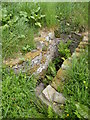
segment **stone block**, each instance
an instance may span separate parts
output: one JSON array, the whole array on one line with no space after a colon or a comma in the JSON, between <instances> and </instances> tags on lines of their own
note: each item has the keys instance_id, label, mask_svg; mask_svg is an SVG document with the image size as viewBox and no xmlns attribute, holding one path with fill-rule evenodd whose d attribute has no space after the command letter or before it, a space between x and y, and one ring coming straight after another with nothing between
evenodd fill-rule
<instances>
[{"instance_id":1,"label":"stone block","mask_svg":"<svg viewBox=\"0 0 90 120\"><path fill-rule=\"evenodd\" d=\"M50 102L44 97L42 93L39 95L39 98L42 102L48 106L51 106L51 102Z\"/></svg>"},{"instance_id":2,"label":"stone block","mask_svg":"<svg viewBox=\"0 0 90 120\"><path fill-rule=\"evenodd\" d=\"M80 49L78 48L76 48L76 52L80 52Z\"/></svg>"},{"instance_id":3,"label":"stone block","mask_svg":"<svg viewBox=\"0 0 90 120\"><path fill-rule=\"evenodd\" d=\"M44 92L42 92L46 99L47 99L52 102L53 100L53 96L56 91L56 90L49 85L42 91Z\"/></svg>"},{"instance_id":4,"label":"stone block","mask_svg":"<svg viewBox=\"0 0 90 120\"><path fill-rule=\"evenodd\" d=\"M62 64L61 68L64 70L66 70L70 67L67 65L66 65Z\"/></svg>"},{"instance_id":5,"label":"stone block","mask_svg":"<svg viewBox=\"0 0 90 120\"><path fill-rule=\"evenodd\" d=\"M42 83L40 83L36 88L35 90L36 96L39 96L43 90L44 88L44 84Z\"/></svg>"},{"instance_id":6,"label":"stone block","mask_svg":"<svg viewBox=\"0 0 90 120\"><path fill-rule=\"evenodd\" d=\"M55 92L53 97L53 101L57 103L64 104L65 102L65 98L62 94L62 93Z\"/></svg>"}]
</instances>

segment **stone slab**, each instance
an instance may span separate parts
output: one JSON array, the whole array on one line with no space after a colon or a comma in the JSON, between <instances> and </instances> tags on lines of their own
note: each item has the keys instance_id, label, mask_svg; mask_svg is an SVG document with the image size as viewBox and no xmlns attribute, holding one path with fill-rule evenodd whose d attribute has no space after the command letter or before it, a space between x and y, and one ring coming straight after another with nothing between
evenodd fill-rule
<instances>
[{"instance_id":1,"label":"stone slab","mask_svg":"<svg viewBox=\"0 0 90 120\"><path fill-rule=\"evenodd\" d=\"M59 115L63 114L62 113L62 111L57 103L53 103L49 101L44 97L42 93L39 95L39 98L43 104L44 103L47 107L50 106L54 111L54 112L58 114Z\"/></svg>"},{"instance_id":2,"label":"stone slab","mask_svg":"<svg viewBox=\"0 0 90 120\"><path fill-rule=\"evenodd\" d=\"M43 90L42 94L45 96L46 99L52 102L53 100L53 96L56 91L56 90L49 85Z\"/></svg>"},{"instance_id":3,"label":"stone slab","mask_svg":"<svg viewBox=\"0 0 90 120\"><path fill-rule=\"evenodd\" d=\"M36 88L35 90L36 96L39 96L43 90L44 88L44 84L42 83L40 83Z\"/></svg>"},{"instance_id":4,"label":"stone slab","mask_svg":"<svg viewBox=\"0 0 90 120\"><path fill-rule=\"evenodd\" d=\"M48 106L51 106L51 103L44 97L42 93L39 95L39 98L42 102Z\"/></svg>"},{"instance_id":5,"label":"stone slab","mask_svg":"<svg viewBox=\"0 0 90 120\"><path fill-rule=\"evenodd\" d=\"M55 92L54 94L53 101L57 103L64 104L65 104L65 98L62 93Z\"/></svg>"}]
</instances>

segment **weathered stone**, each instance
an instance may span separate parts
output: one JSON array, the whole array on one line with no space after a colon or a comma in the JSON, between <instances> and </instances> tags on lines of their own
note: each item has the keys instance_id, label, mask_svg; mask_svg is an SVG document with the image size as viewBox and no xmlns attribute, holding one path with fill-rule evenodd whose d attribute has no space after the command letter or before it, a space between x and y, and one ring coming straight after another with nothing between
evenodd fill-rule
<instances>
[{"instance_id":1,"label":"weathered stone","mask_svg":"<svg viewBox=\"0 0 90 120\"><path fill-rule=\"evenodd\" d=\"M39 95L39 98L42 102L48 106L52 106L51 102L50 102L44 97L42 93Z\"/></svg>"},{"instance_id":2,"label":"weathered stone","mask_svg":"<svg viewBox=\"0 0 90 120\"><path fill-rule=\"evenodd\" d=\"M39 49L38 51L31 53L33 52L28 52L25 56L25 60L30 59L32 60L33 59L37 56L39 56L41 52Z\"/></svg>"},{"instance_id":3,"label":"weathered stone","mask_svg":"<svg viewBox=\"0 0 90 120\"><path fill-rule=\"evenodd\" d=\"M64 104L65 102L65 98L62 94L62 93L55 92L53 97L53 101L57 103Z\"/></svg>"},{"instance_id":4,"label":"weathered stone","mask_svg":"<svg viewBox=\"0 0 90 120\"><path fill-rule=\"evenodd\" d=\"M42 59L42 53L39 54L41 55L34 57L36 58L32 59L30 64L31 68L35 65L39 65Z\"/></svg>"},{"instance_id":5,"label":"weathered stone","mask_svg":"<svg viewBox=\"0 0 90 120\"><path fill-rule=\"evenodd\" d=\"M76 52L80 52L80 49L78 48L76 48Z\"/></svg>"},{"instance_id":6,"label":"weathered stone","mask_svg":"<svg viewBox=\"0 0 90 120\"><path fill-rule=\"evenodd\" d=\"M86 46L81 44L79 44L78 47L80 49L85 49Z\"/></svg>"},{"instance_id":7,"label":"weathered stone","mask_svg":"<svg viewBox=\"0 0 90 120\"><path fill-rule=\"evenodd\" d=\"M61 68L64 70L66 70L71 66L67 65L62 64Z\"/></svg>"},{"instance_id":8,"label":"weathered stone","mask_svg":"<svg viewBox=\"0 0 90 120\"><path fill-rule=\"evenodd\" d=\"M63 111L61 110L59 105L55 103L53 103L53 106L52 106L55 113L58 113L56 114L61 115Z\"/></svg>"},{"instance_id":9,"label":"weathered stone","mask_svg":"<svg viewBox=\"0 0 90 120\"><path fill-rule=\"evenodd\" d=\"M35 90L36 96L39 96L43 90L44 88L44 84L42 83L40 83L36 88Z\"/></svg>"},{"instance_id":10,"label":"weathered stone","mask_svg":"<svg viewBox=\"0 0 90 120\"><path fill-rule=\"evenodd\" d=\"M79 44L85 46L89 44L86 42L79 42L81 43Z\"/></svg>"},{"instance_id":11,"label":"weathered stone","mask_svg":"<svg viewBox=\"0 0 90 120\"><path fill-rule=\"evenodd\" d=\"M47 42L48 40L49 42L49 36L48 36L45 38Z\"/></svg>"},{"instance_id":12,"label":"weathered stone","mask_svg":"<svg viewBox=\"0 0 90 120\"><path fill-rule=\"evenodd\" d=\"M53 101L53 94L57 91L49 85L42 91L44 92L42 92L46 99L50 100L48 101Z\"/></svg>"},{"instance_id":13,"label":"weathered stone","mask_svg":"<svg viewBox=\"0 0 90 120\"><path fill-rule=\"evenodd\" d=\"M63 76L64 78L65 75L65 71L61 68L60 68L57 73L56 77L61 80Z\"/></svg>"},{"instance_id":14,"label":"weathered stone","mask_svg":"<svg viewBox=\"0 0 90 120\"><path fill-rule=\"evenodd\" d=\"M54 111L54 112L58 114L59 115L63 114L62 113L62 110L61 110L59 105L56 103L51 102L46 99L43 95L42 92L39 96L39 98L42 102L43 103L48 107L49 105Z\"/></svg>"},{"instance_id":15,"label":"weathered stone","mask_svg":"<svg viewBox=\"0 0 90 120\"><path fill-rule=\"evenodd\" d=\"M27 69L28 73L29 73L33 74L39 67L39 65L34 65L30 70L30 67L28 71Z\"/></svg>"},{"instance_id":16,"label":"weathered stone","mask_svg":"<svg viewBox=\"0 0 90 120\"><path fill-rule=\"evenodd\" d=\"M75 53L77 58L81 55L79 54L81 53L77 52Z\"/></svg>"},{"instance_id":17,"label":"weathered stone","mask_svg":"<svg viewBox=\"0 0 90 120\"><path fill-rule=\"evenodd\" d=\"M88 36L84 36L83 38L83 42L88 42Z\"/></svg>"},{"instance_id":18,"label":"weathered stone","mask_svg":"<svg viewBox=\"0 0 90 120\"><path fill-rule=\"evenodd\" d=\"M72 57L76 57L76 56L75 52L74 52L71 57L74 58Z\"/></svg>"},{"instance_id":19,"label":"weathered stone","mask_svg":"<svg viewBox=\"0 0 90 120\"><path fill-rule=\"evenodd\" d=\"M68 59L64 60L63 64L66 65L70 65L71 63L71 58L69 57Z\"/></svg>"},{"instance_id":20,"label":"weathered stone","mask_svg":"<svg viewBox=\"0 0 90 120\"><path fill-rule=\"evenodd\" d=\"M54 38L54 33L49 33L48 36L49 36L49 40L53 40Z\"/></svg>"},{"instance_id":21,"label":"weathered stone","mask_svg":"<svg viewBox=\"0 0 90 120\"><path fill-rule=\"evenodd\" d=\"M10 60L12 61L6 62L6 66L7 65L11 67L16 66L14 65L23 63L24 60L23 60L19 58L15 59Z\"/></svg>"},{"instance_id":22,"label":"weathered stone","mask_svg":"<svg viewBox=\"0 0 90 120\"><path fill-rule=\"evenodd\" d=\"M57 86L60 85L60 79L59 79L56 77L55 77L52 82L51 85L51 86L57 90Z\"/></svg>"}]
</instances>

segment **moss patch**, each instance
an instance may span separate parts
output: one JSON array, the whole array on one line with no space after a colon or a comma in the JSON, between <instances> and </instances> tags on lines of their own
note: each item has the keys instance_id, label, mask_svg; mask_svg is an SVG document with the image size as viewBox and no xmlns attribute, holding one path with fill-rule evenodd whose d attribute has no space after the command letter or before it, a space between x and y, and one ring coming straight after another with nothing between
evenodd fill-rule
<instances>
[{"instance_id":1,"label":"moss patch","mask_svg":"<svg viewBox=\"0 0 90 120\"><path fill-rule=\"evenodd\" d=\"M41 64L45 63L46 59L46 57L44 56L42 56Z\"/></svg>"},{"instance_id":2,"label":"moss patch","mask_svg":"<svg viewBox=\"0 0 90 120\"><path fill-rule=\"evenodd\" d=\"M41 66L37 65L34 65L34 67L29 70L28 73L28 74L32 74Z\"/></svg>"}]
</instances>

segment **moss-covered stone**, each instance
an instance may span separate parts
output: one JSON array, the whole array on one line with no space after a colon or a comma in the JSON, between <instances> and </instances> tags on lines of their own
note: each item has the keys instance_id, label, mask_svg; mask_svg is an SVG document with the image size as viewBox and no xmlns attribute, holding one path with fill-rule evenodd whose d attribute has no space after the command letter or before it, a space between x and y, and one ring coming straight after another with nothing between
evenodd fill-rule
<instances>
[{"instance_id":1,"label":"moss-covered stone","mask_svg":"<svg viewBox=\"0 0 90 120\"><path fill-rule=\"evenodd\" d=\"M77 52L80 52L80 49L78 48L77 47L75 51Z\"/></svg>"},{"instance_id":2,"label":"moss-covered stone","mask_svg":"<svg viewBox=\"0 0 90 120\"><path fill-rule=\"evenodd\" d=\"M41 50L38 50L38 51L31 53L33 52L28 52L25 56L25 60L30 59L32 60L33 59L37 56L39 56L41 52Z\"/></svg>"},{"instance_id":3,"label":"moss-covered stone","mask_svg":"<svg viewBox=\"0 0 90 120\"><path fill-rule=\"evenodd\" d=\"M34 67L29 69L31 70L28 71L28 73L33 74L35 71L36 73L36 71L39 67L39 65L34 65Z\"/></svg>"},{"instance_id":4,"label":"moss-covered stone","mask_svg":"<svg viewBox=\"0 0 90 120\"><path fill-rule=\"evenodd\" d=\"M41 64L45 63L46 59L46 57L44 56L42 56Z\"/></svg>"}]
</instances>

